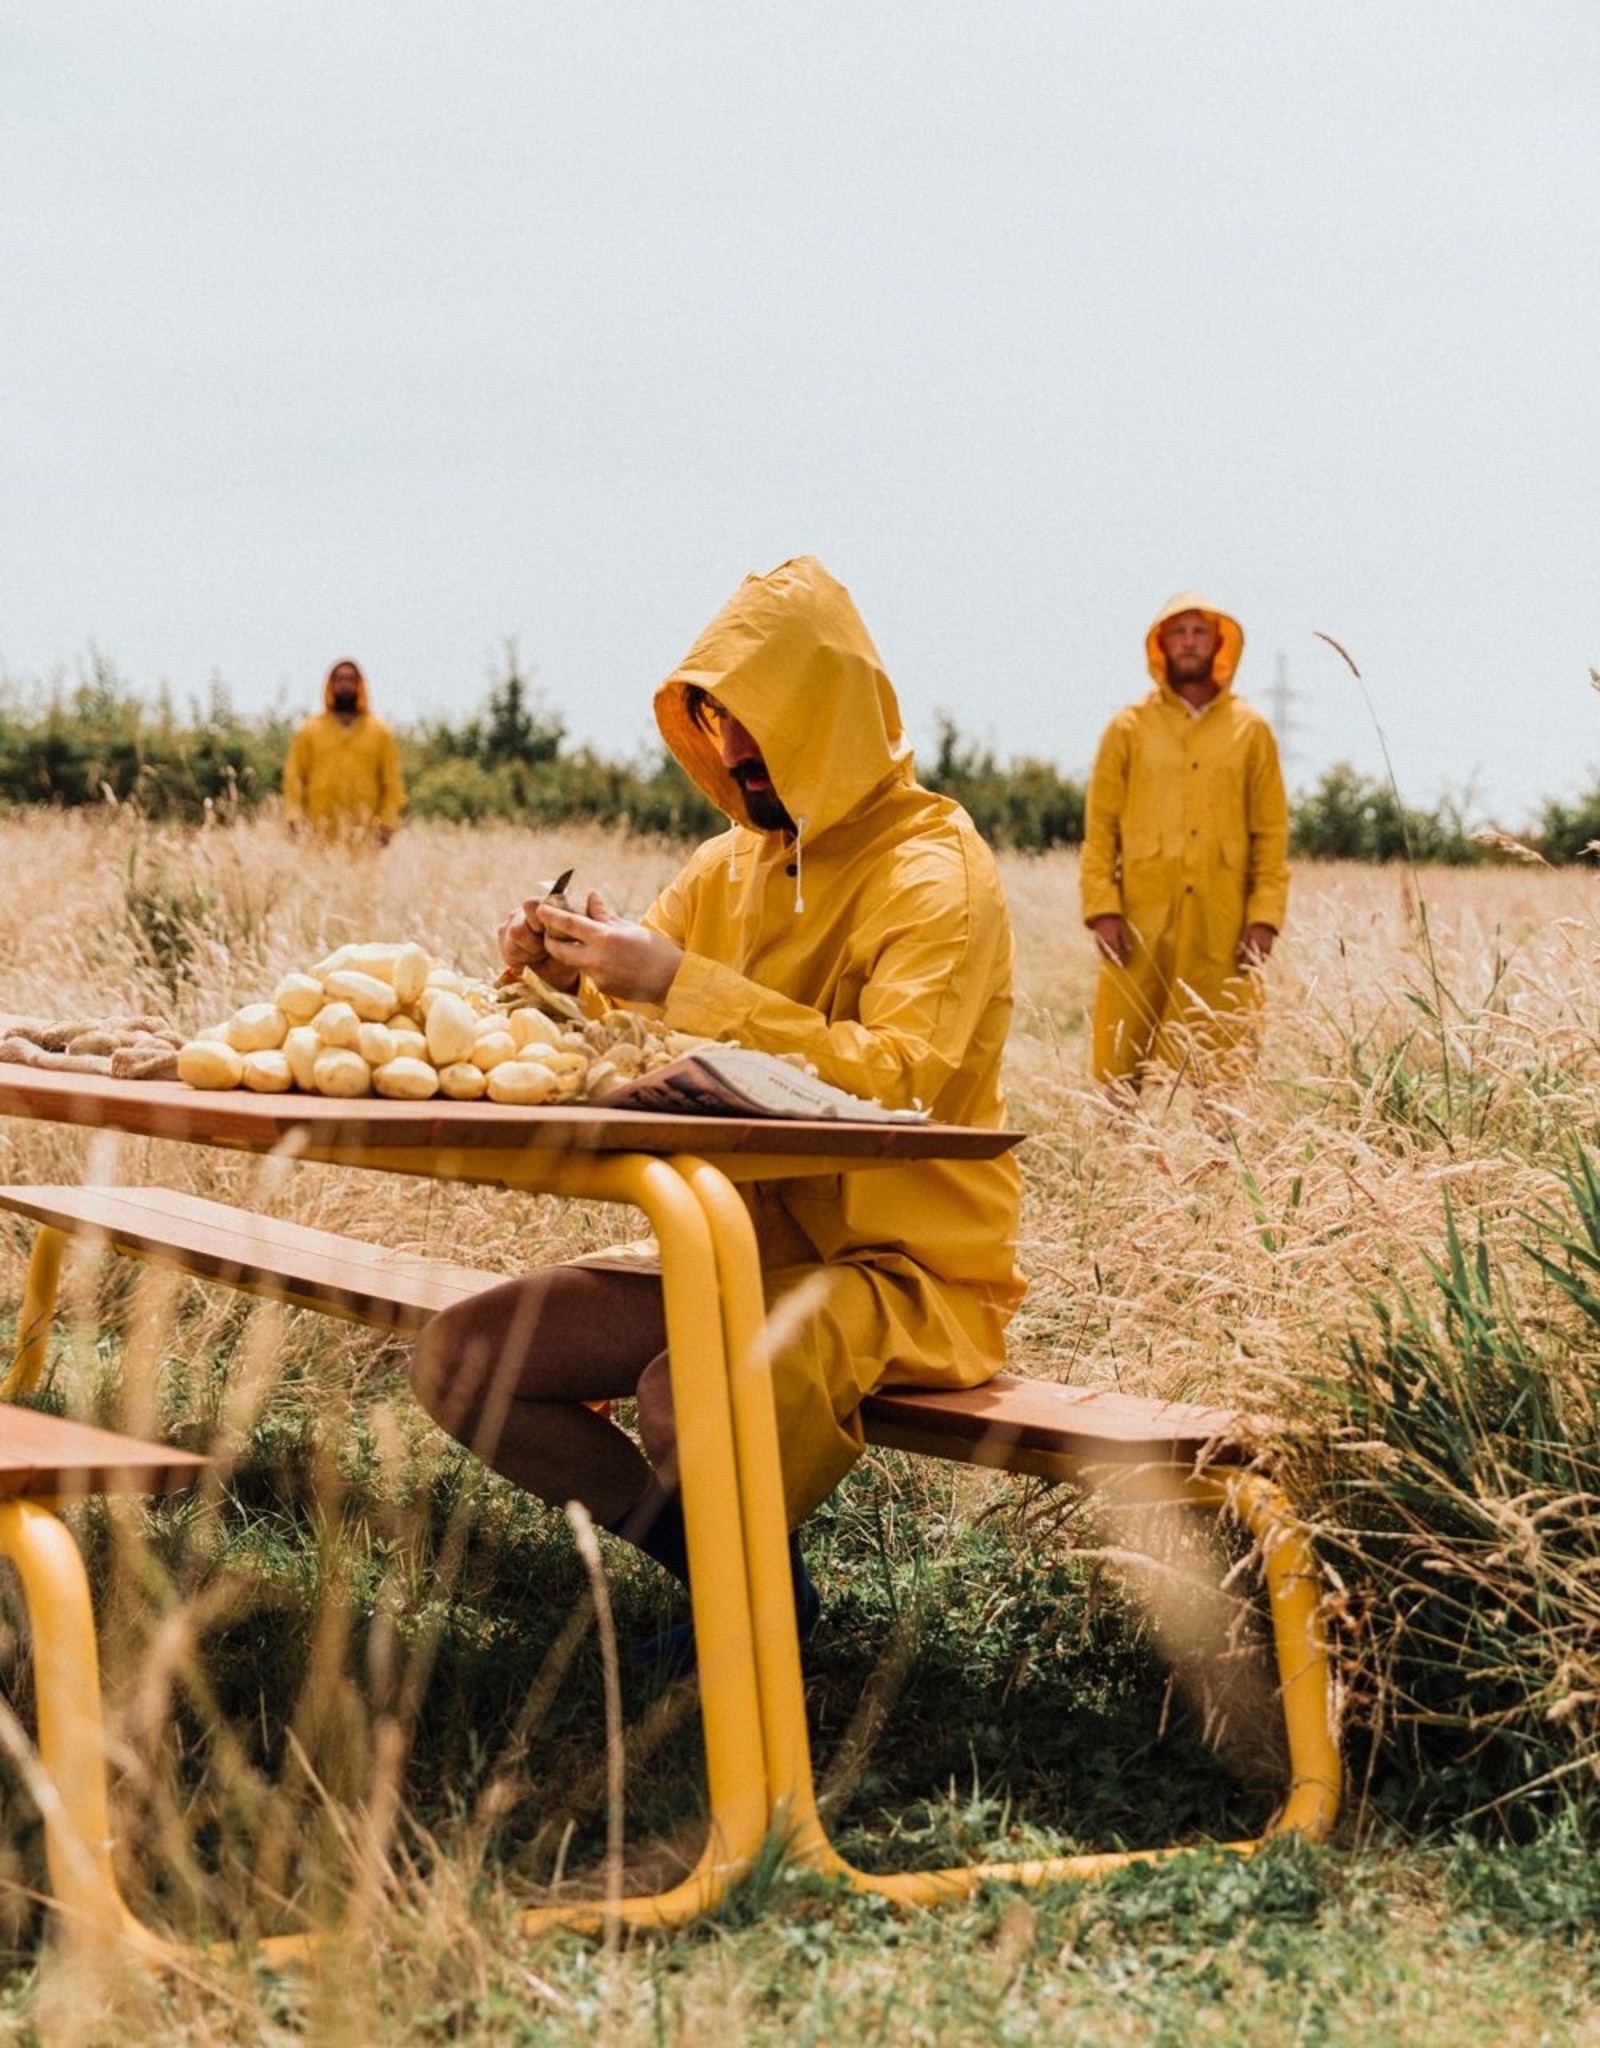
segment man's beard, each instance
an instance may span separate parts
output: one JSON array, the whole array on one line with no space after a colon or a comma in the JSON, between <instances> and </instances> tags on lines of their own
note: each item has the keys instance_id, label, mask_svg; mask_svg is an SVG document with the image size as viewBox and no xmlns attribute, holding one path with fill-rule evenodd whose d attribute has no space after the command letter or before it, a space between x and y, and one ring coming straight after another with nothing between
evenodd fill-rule
<instances>
[{"instance_id":1,"label":"man's beard","mask_svg":"<svg viewBox=\"0 0 1600 2048\"><path fill-rule=\"evenodd\" d=\"M759 772L765 780L765 770L757 771L751 763L741 761L730 768L729 772L741 790L750 822L757 830L785 832L793 836L797 829L794 821L769 783L765 788L751 789L748 778Z\"/></svg>"},{"instance_id":2,"label":"man's beard","mask_svg":"<svg viewBox=\"0 0 1600 2048\"><path fill-rule=\"evenodd\" d=\"M335 691L332 700L333 709L339 713L356 713L359 703L359 694L354 691Z\"/></svg>"}]
</instances>

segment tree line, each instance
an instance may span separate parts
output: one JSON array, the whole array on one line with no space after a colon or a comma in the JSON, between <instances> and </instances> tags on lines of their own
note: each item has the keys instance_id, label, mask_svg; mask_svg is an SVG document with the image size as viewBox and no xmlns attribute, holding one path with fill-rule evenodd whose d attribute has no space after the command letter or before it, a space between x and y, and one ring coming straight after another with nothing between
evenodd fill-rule
<instances>
[{"instance_id":1,"label":"tree line","mask_svg":"<svg viewBox=\"0 0 1600 2048\"><path fill-rule=\"evenodd\" d=\"M299 720L280 712L247 718L219 682L181 713L166 690L146 700L95 653L76 682L41 689L0 682L0 806L126 804L155 819L194 822L249 814L277 800L285 756ZM466 823L507 818L546 826L578 819L615 823L642 834L695 839L719 828L720 816L661 748L619 761L585 746L569 747L566 727L510 649L480 708L458 722L429 718L395 729L407 788L407 815ZM1465 801L1448 795L1431 808L1406 805L1391 785L1340 762L1291 800L1291 853L1303 858L1467 864L1489 858L1505 839L1474 824ZM941 714L932 758L918 760L922 782L961 801L992 845L1032 852L1080 842L1083 831L1085 786L1048 762L1021 755L1002 761ZM1572 802L1546 801L1520 842L1554 864L1600 851L1599 783Z\"/></svg>"}]
</instances>

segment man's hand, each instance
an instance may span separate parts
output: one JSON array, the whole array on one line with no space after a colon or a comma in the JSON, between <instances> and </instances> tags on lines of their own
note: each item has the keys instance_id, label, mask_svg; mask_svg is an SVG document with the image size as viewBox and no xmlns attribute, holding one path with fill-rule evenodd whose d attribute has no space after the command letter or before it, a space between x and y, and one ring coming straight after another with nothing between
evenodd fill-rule
<instances>
[{"instance_id":1,"label":"man's hand","mask_svg":"<svg viewBox=\"0 0 1600 2048\"><path fill-rule=\"evenodd\" d=\"M1271 954L1276 935L1275 927L1257 923L1246 926L1237 945L1235 957L1236 965L1247 971L1260 968Z\"/></svg>"},{"instance_id":2,"label":"man's hand","mask_svg":"<svg viewBox=\"0 0 1600 2048\"><path fill-rule=\"evenodd\" d=\"M515 970L530 969L554 987L568 991L576 986L578 974L553 957L549 949L545 930L539 920L539 911L553 888L553 883L541 884L542 893L525 901L519 909L511 913L497 928L496 937L500 954L507 967Z\"/></svg>"},{"instance_id":3,"label":"man's hand","mask_svg":"<svg viewBox=\"0 0 1600 2048\"><path fill-rule=\"evenodd\" d=\"M683 957L680 947L643 924L618 917L596 891L590 891L584 913L548 902L531 905L543 934L549 959L563 972L573 971L574 981L555 984L570 988L580 972L605 994L621 1000L657 1004L665 1001ZM546 969L540 969L546 979L555 980Z\"/></svg>"},{"instance_id":4,"label":"man's hand","mask_svg":"<svg viewBox=\"0 0 1600 2048\"><path fill-rule=\"evenodd\" d=\"M1111 964L1126 966L1132 957L1133 947L1132 934L1125 920L1118 914L1108 914L1092 920L1090 927L1094 935L1097 947L1102 957Z\"/></svg>"}]
</instances>

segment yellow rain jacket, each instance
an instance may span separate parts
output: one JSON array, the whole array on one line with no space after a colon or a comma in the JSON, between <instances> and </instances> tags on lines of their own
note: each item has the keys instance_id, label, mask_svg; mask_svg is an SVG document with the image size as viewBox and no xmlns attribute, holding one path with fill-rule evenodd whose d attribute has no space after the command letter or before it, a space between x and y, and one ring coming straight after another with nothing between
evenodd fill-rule
<instances>
[{"instance_id":1,"label":"yellow rain jacket","mask_svg":"<svg viewBox=\"0 0 1600 2048\"><path fill-rule=\"evenodd\" d=\"M1000 1071L1012 1010L1012 942L1007 904L989 850L957 803L917 786L892 687L848 592L810 557L745 581L655 697L659 729L687 774L736 823L699 849L645 917L686 951L661 1013L669 1027L805 1056L827 1081L890 1106L926 1105L937 1120L1000 1128L1006 1118ZM857 1405L881 1382L961 1387L982 1383L1004 1365L1004 1329L1024 1290L1015 1262L1020 1174L1006 1156L986 1163L933 1162L748 1188L771 1308L811 1278L803 1310L773 1317L774 1381L791 1524L827 1495L863 1448ZM691 718L687 686L702 686L758 741L777 795L799 828L796 837L752 828L714 739Z\"/></svg>"},{"instance_id":2,"label":"yellow rain jacket","mask_svg":"<svg viewBox=\"0 0 1600 2048\"><path fill-rule=\"evenodd\" d=\"M285 815L290 824L307 823L321 835L334 836L363 834L376 827L390 834L397 828L405 797L396 746L388 726L370 712L365 679L358 667L359 691L357 716L347 724L333 713L333 668L324 687L325 712L307 719L292 741L283 776ZM334 668L358 665L341 660Z\"/></svg>"},{"instance_id":3,"label":"yellow rain jacket","mask_svg":"<svg viewBox=\"0 0 1600 2048\"><path fill-rule=\"evenodd\" d=\"M1239 971L1234 953L1246 925L1282 926L1288 899L1287 806L1275 739L1264 717L1233 695L1232 684L1245 639L1238 623L1196 592L1183 592L1168 601L1148 631L1145 649L1155 688L1144 700L1117 713L1102 738L1088 788L1079 884L1084 922L1119 913L1131 927L1135 952L1126 968L1102 962L1096 994L1093 1064L1101 1082L1130 1076L1152 1053L1167 1060L1249 1046L1257 1024L1261 977ZM1209 615L1221 636L1211 673L1221 692L1198 714L1170 686L1159 632L1166 621L1191 608Z\"/></svg>"}]
</instances>

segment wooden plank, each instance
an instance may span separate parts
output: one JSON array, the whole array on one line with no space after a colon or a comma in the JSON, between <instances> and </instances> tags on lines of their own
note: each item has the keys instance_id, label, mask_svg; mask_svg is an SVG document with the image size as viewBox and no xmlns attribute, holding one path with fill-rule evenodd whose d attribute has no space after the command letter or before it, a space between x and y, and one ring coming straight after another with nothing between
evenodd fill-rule
<instances>
[{"instance_id":1,"label":"wooden plank","mask_svg":"<svg viewBox=\"0 0 1600 2048\"><path fill-rule=\"evenodd\" d=\"M979 1387L956 1391L903 1388L881 1389L866 1399L861 1413L869 1442L1003 1468L1011 1452L1044 1452L1102 1462L1165 1461L1190 1463L1202 1450L1217 1456L1248 1438L1250 1425L1234 1411L1198 1404L1142 1398L1103 1388L1082 1388L1005 1373Z\"/></svg>"},{"instance_id":2,"label":"wooden plank","mask_svg":"<svg viewBox=\"0 0 1600 2048\"><path fill-rule=\"evenodd\" d=\"M396 1102L373 1097L342 1101L310 1095L193 1090L180 1083L130 1082L0 1063L0 1114L264 1152L310 1143L321 1156L336 1143L347 1157L378 1165L385 1150L459 1151L535 1148L549 1151L687 1153L723 1160L747 1152L791 1163L815 1157L866 1162L997 1158L1021 1141L1021 1133L945 1125L671 1115L585 1105L526 1107L480 1102Z\"/></svg>"},{"instance_id":3,"label":"wooden plank","mask_svg":"<svg viewBox=\"0 0 1600 2048\"><path fill-rule=\"evenodd\" d=\"M196 1454L130 1437L11 1404L0 1404L0 1497L63 1500L107 1493L169 1491L189 1484L210 1461Z\"/></svg>"},{"instance_id":4,"label":"wooden plank","mask_svg":"<svg viewBox=\"0 0 1600 2048\"><path fill-rule=\"evenodd\" d=\"M0 1187L0 1206L150 1263L381 1328L415 1332L434 1314L498 1283L499 1276L472 1267L398 1251L163 1188L32 1186Z\"/></svg>"},{"instance_id":5,"label":"wooden plank","mask_svg":"<svg viewBox=\"0 0 1600 2048\"><path fill-rule=\"evenodd\" d=\"M98 1237L113 1249L189 1274L398 1332L415 1331L436 1312L499 1283L497 1276L478 1269L404 1253L162 1188L20 1187L0 1188L0 1206L73 1234ZM868 1440L892 1448L1003 1468L1039 1452L1095 1464L1149 1462L1188 1464L1203 1452L1214 1458L1250 1448L1251 1425L1232 1410L1200 1404L1164 1401L1005 1373L970 1390L886 1389L868 1397L861 1411Z\"/></svg>"}]
</instances>

